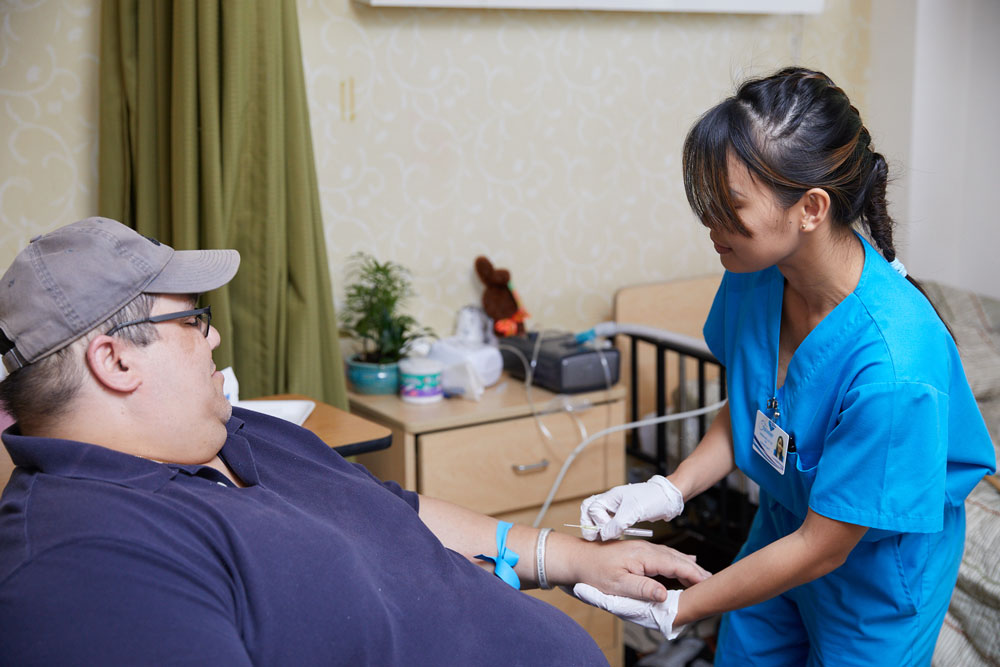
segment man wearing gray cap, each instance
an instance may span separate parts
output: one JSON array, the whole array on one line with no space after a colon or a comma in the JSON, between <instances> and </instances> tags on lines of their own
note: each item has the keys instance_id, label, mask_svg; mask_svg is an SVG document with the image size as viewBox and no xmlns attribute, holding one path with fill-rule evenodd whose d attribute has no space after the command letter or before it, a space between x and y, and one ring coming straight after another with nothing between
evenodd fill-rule
<instances>
[{"instance_id":1,"label":"man wearing gray cap","mask_svg":"<svg viewBox=\"0 0 1000 667\"><path fill-rule=\"evenodd\" d=\"M229 406L211 354L220 341L208 307L195 308L198 294L225 285L236 273L240 258L234 250L176 251L109 219L89 218L35 239L14 261L0 283L0 352L9 375L0 385L0 400L17 421L2 436L16 468L0 501L0 660L14 664L546 664L604 664L603 653L582 629L557 609L514 590L520 580L543 586L586 582L604 591L654 601L665 600L666 588L648 577L660 574L693 583L709 576L690 559L668 548L640 541L600 544L503 522L384 483L344 459L309 432L286 421ZM491 554L497 576L474 564L477 554Z\"/></svg>"}]
</instances>

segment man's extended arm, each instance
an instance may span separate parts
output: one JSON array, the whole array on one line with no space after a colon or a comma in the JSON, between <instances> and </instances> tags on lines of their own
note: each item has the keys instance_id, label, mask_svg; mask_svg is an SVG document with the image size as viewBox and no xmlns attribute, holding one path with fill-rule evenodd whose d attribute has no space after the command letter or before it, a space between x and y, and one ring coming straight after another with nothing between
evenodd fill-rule
<instances>
[{"instance_id":1,"label":"man's extended arm","mask_svg":"<svg viewBox=\"0 0 1000 667\"><path fill-rule=\"evenodd\" d=\"M666 587L649 577L659 575L677 579L689 586L708 577L709 573L698 566L691 557L664 546L638 540L592 543L566 534L552 532L546 544L545 568L550 585L569 585L587 583L605 592L640 599L662 601L666 596ZM492 555L496 554L496 519L441 500L420 496L419 516L445 546L474 561L477 554ZM508 534L508 547L520 555L515 571L522 582L536 583L535 547L540 529L515 524Z\"/></svg>"}]
</instances>

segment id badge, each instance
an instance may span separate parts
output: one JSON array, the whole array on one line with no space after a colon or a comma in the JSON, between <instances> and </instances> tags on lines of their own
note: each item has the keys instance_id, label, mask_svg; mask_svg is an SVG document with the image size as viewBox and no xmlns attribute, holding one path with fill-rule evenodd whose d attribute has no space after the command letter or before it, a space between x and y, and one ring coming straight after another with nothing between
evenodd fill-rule
<instances>
[{"instance_id":1,"label":"id badge","mask_svg":"<svg viewBox=\"0 0 1000 667\"><path fill-rule=\"evenodd\" d=\"M779 474L784 475L789 437L776 423L758 409L753 436L753 450L772 466Z\"/></svg>"}]
</instances>

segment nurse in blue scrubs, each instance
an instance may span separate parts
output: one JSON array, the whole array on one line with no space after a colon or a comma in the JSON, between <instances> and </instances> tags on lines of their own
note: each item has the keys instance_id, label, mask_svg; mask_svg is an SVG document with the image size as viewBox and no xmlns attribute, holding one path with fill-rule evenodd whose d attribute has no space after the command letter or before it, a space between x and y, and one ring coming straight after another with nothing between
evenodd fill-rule
<instances>
[{"instance_id":1,"label":"nurse in blue scrubs","mask_svg":"<svg viewBox=\"0 0 1000 667\"><path fill-rule=\"evenodd\" d=\"M682 154L687 200L705 227L726 271L704 329L705 341L726 369L728 405L720 411L696 449L670 476L618 487L583 502L581 524L600 526L587 537L615 540L634 521L673 519L687 500L714 485L737 467L760 485L760 506L745 544L733 565L660 604L631 602L591 592L589 602L611 609L635 604L669 636L686 623L725 611L715 660L717 665L929 664L956 578L964 544L964 499L983 475L995 471L994 448L967 382L952 335L919 288L897 260L885 197L887 166L846 94L822 73L794 67L743 84L735 95L705 113L690 131Z\"/></svg>"}]
</instances>

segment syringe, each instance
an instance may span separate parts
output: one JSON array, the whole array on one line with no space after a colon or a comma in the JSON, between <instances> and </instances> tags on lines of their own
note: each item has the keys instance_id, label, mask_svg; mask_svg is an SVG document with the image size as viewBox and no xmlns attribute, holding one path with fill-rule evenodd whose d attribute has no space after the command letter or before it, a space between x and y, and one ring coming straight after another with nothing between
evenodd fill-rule
<instances>
[{"instance_id":1,"label":"syringe","mask_svg":"<svg viewBox=\"0 0 1000 667\"><path fill-rule=\"evenodd\" d=\"M633 528L628 528L623 531L625 535L640 537L653 537L653 530L649 529ZM588 530L599 531L600 529L595 526L572 524L565 523L564 526Z\"/></svg>"}]
</instances>

